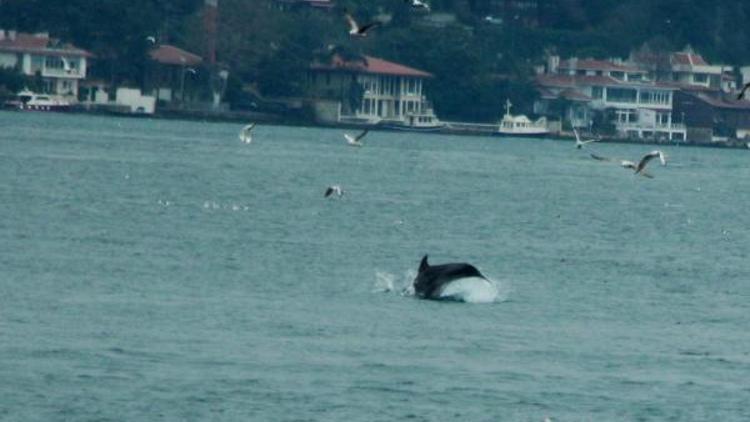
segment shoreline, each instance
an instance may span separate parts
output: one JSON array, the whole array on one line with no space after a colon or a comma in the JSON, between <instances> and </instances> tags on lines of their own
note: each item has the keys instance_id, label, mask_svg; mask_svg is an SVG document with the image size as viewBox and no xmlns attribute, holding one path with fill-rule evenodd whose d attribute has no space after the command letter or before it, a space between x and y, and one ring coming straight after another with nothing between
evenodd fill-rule
<instances>
[{"instance_id":1,"label":"shoreline","mask_svg":"<svg viewBox=\"0 0 750 422\"><path fill-rule=\"evenodd\" d=\"M397 132L419 134L432 134L477 137L481 136L488 137L521 139L518 137L500 135L484 130L459 129L446 127L432 132L426 132L391 129L376 125L341 124L325 123L316 122L302 116L296 117L277 114L247 111L215 112L207 111L173 110L157 112L153 114L122 113L100 110L96 111L92 110L77 109L64 112L52 112L56 113L133 118L149 118L171 120L198 121L213 123L244 123L253 122L263 124L271 124L281 126L338 129L367 129L374 131ZM750 142L737 139L717 142L707 141L681 141L612 137L604 137L598 142L607 143L686 147L716 148L725 149L750 149ZM529 138L529 141L547 139L571 141L575 139L573 133L562 132L555 134L549 134L543 137ZM3 111L19 112L23 111L3 109Z\"/></svg>"}]
</instances>

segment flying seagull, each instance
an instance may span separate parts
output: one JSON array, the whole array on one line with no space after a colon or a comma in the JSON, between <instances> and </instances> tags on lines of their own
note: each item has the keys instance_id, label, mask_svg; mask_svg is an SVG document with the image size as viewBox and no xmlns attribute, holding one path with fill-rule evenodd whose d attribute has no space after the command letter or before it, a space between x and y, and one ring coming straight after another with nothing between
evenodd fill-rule
<instances>
[{"instance_id":1,"label":"flying seagull","mask_svg":"<svg viewBox=\"0 0 750 422\"><path fill-rule=\"evenodd\" d=\"M653 178L653 176L645 171L647 164L653 159L657 157L659 158L662 165L666 165L666 157L660 150L655 150L643 156L643 158L637 163L629 160L614 159L602 156L592 153L589 155L594 159L600 161L617 162L621 167L633 170L635 174L649 178Z\"/></svg>"},{"instance_id":2,"label":"flying seagull","mask_svg":"<svg viewBox=\"0 0 750 422\"><path fill-rule=\"evenodd\" d=\"M149 43L154 44L158 43L157 42L156 38L153 36L147 36L146 39Z\"/></svg>"},{"instance_id":3,"label":"flying seagull","mask_svg":"<svg viewBox=\"0 0 750 422\"><path fill-rule=\"evenodd\" d=\"M256 125L256 123L252 123L243 127L239 134L239 138L243 143L250 144L252 141L252 137L251 132Z\"/></svg>"},{"instance_id":4,"label":"flying seagull","mask_svg":"<svg viewBox=\"0 0 750 422\"><path fill-rule=\"evenodd\" d=\"M582 142L577 131L574 126L573 129L576 139L575 147L578 149L582 149L586 144L600 141L597 139L591 139L583 141Z\"/></svg>"},{"instance_id":5,"label":"flying seagull","mask_svg":"<svg viewBox=\"0 0 750 422\"><path fill-rule=\"evenodd\" d=\"M745 84L740 92L737 97L737 100L743 99L746 91L749 87L750 89L750 82L746 84Z\"/></svg>"},{"instance_id":6,"label":"flying seagull","mask_svg":"<svg viewBox=\"0 0 750 422\"><path fill-rule=\"evenodd\" d=\"M351 15L347 13L345 16L350 26L349 34L352 36L362 37L366 37L368 31L381 24L380 22L374 21L360 27Z\"/></svg>"},{"instance_id":7,"label":"flying seagull","mask_svg":"<svg viewBox=\"0 0 750 422\"><path fill-rule=\"evenodd\" d=\"M344 134L345 139L346 137L347 143L348 145L353 146L360 147L364 145L361 141L361 139L365 137L369 131L370 130L366 129L365 130L355 137L354 137L349 134Z\"/></svg>"},{"instance_id":8,"label":"flying seagull","mask_svg":"<svg viewBox=\"0 0 750 422\"><path fill-rule=\"evenodd\" d=\"M344 194L344 190L338 185L330 185L326 190L323 197L327 198L333 195L340 197Z\"/></svg>"},{"instance_id":9,"label":"flying seagull","mask_svg":"<svg viewBox=\"0 0 750 422\"><path fill-rule=\"evenodd\" d=\"M424 10L428 12L431 10L429 4L421 0L404 0L404 3L406 3L410 5L414 10L420 9Z\"/></svg>"},{"instance_id":10,"label":"flying seagull","mask_svg":"<svg viewBox=\"0 0 750 422\"><path fill-rule=\"evenodd\" d=\"M662 166L666 166L666 158L664 154L659 150L654 150L644 156L637 165L635 169L634 169L636 174L642 174L647 164L654 158L658 157L660 161Z\"/></svg>"}]
</instances>

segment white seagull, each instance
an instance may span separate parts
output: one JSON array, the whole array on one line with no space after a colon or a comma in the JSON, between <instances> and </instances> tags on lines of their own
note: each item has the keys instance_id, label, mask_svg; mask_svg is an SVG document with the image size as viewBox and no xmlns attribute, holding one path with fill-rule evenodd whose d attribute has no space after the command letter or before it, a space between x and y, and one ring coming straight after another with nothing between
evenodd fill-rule
<instances>
[{"instance_id":1,"label":"white seagull","mask_svg":"<svg viewBox=\"0 0 750 422\"><path fill-rule=\"evenodd\" d=\"M601 161L617 162L621 167L633 170L635 174L649 178L653 178L653 176L645 171L647 164L653 159L658 157L663 167L666 165L666 156L659 150L655 150L645 155L644 155L638 163L629 160L613 159L601 156L591 153L590 156L594 159Z\"/></svg>"},{"instance_id":2,"label":"white seagull","mask_svg":"<svg viewBox=\"0 0 750 422\"><path fill-rule=\"evenodd\" d=\"M366 37L368 31L381 24L380 22L374 21L360 27L351 15L347 13L345 16L350 26L349 34L352 36L362 37Z\"/></svg>"},{"instance_id":3,"label":"white seagull","mask_svg":"<svg viewBox=\"0 0 750 422\"><path fill-rule=\"evenodd\" d=\"M654 150L644 156L637 165L634 170L636 174L643 174L646 166L652 159L658 157L660 161L662 166L666 166L666 158L664 154L659 150Z\"/></svg>"},{"instance_id":4,"label":"white seagull","mask_svg":"<svg viewBox=\"0 0 750 422\"><path fill-rule=\"evenodd\" d=\"M256 123L252 123L243 127L239 134L239 138L243 143L250 144L252 141L252 137L251 132L256 125Z\"/></svg>"},{"instance_id":5,"label":"white seagull","mask_svg":"<svg viewBox=\"0 0 750 422\"><path fill-rule=\"evenodd\" d=\"M573 127L573 129L576 139L575 147L578 149L582 149L586 144L599 141L599 139L591 139L583 141L581 141L580 137L575 127Z\"/></svg>"},{"instance_id":6,"label":"white seagull","mask_svg":"<svg viewBox=\"0 0 750 422\"><path fill-rule=\"evenodd\" d=\"M355 137L349 134L345 133L344 136L347 141L348 146L362 147L364 145L361 141L362 138L366 136L369 131L370 130L366 129L365 130Z\"/></svg>"},{"instance_id":7,"label":"white seagull","mask_svg":"<svg viewBox=\"0 0 750 422\"><path fill-rule=\"evenodd\" d=\"M404 0L404 3L408 3L413 9L419 9L424 10L428 12L431 10L429 4L421 0Z\"/></svg>"},{"instance_id":8,"label":"white seagull","mask_svg":"<svg viewBox=\"0 0 750 422\"><path fill-rule=\"evenodd\" d=\"M323 197L327 198L333 195L340 197L344 194L344 190L338 185L330 185L326 190Z\"/></svg>"}]
</instances>

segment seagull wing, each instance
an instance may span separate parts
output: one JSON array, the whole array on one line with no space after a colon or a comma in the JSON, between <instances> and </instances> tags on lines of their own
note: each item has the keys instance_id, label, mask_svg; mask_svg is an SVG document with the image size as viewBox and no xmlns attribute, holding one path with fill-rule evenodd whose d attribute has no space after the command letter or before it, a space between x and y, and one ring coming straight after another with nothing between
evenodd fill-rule
<instances>
[{"instance_id":1,"label":"seagull wing","mask_svg":"<svg viewBox=\"0 0 750 422\"><path fill-rule=\"evenodd\" d=\"M378 22L372 22L360 27L358 33L360 34L364 34L368 31L380 25L382 23Z\"/></svg>"},{"instance_id":2,"label":"seagull wing","mask_svg":"<svg viewBox=\"0 0 750 422\"><path fill-rule=\"evenodd\" d=\"M328 187L325 192L324 195L324 197L329 197L332 193L333 195L334 189L332 187Z\"/></svg>"},{"instance_id":3,"label":"seagull wing","mask_svg":"<svg viewBox=\"0 0 750 422\"><path fill-rule=\"evenodd\" d=\"M658 150L654 150L643 157L638 164L635 170L638 173L642 172L650 161L658 156L663 165L667 165L662 152Z\"/></svg>"},{"instance_id":4,"label":"seagull wing","mask_svg":"<svg viewBox=\"0 0 750 422\"><path fill-rule=\"evenodd\" d=\"M628 160L620 160L620 164L622 167L632 169L637 170L637 166L636 163L633 162Z\"/></svg>"},{"instance_id":5,"label":"seagull wing","mask_svg":"<svg viewBox=\"0 0 750 422\"><path fill-rule=\"evenodd\" d=\"M573 131L575 135L576 140L576 144L577 144L581 143L579 135L575 127L573 127Z\"/></svg>"},{"instance_id":6,"label":"seagull wing","mask_svg":"<svg viewBox=\"0 0 750 422\"><path fill-rule=\"evenodd\" d=\"M596 139L592 138L581 142L582 144L586 144L594 142L599 142L600 140L601 139Z\"/></svg>"},{"instance_id":7,"label":"seagull wing","mask_svg":"<svg viewBox=\"0 0 750 422\"><path fill-rule=\"evenodd\" d=\"M746 90L750 87L750 83L746 83L748 84L745 84L740 92L737 97L738 100L742 99L744 97Z\"/></svg>"},{"instance_id":8,"label":"seagull wing","mask_svg":"<svg viewBox=\"0 0 750 422\"><path fill-rule=\"evenodd\" d=\"M590 153L591 158L601 161L607 161L609 162L614 161L613 159L595 154L594 153Z\"/></svg>"},{"instance_id":9,"label":"seagull wing","mask_svg":"<svg viewBox=\"0 0 750 422\"><path fill-rule=\"evenodd\" d=\"M345 16L350 26L351 32L356 33L360 32L360 28L357 23L354 19L350 14L346 14Z\"/></svg>"},{"instance_id":10,"label":"seagull wing","mask_svg":"<svg viewBox=\"0 0 750 422\"><path fill-rule=\"evenodd\" d=\"M355 141L359 141L367 135L369 131L369 129L365 129L363 132L358 135L355 139Z\"/></svg>"}]
</instances>

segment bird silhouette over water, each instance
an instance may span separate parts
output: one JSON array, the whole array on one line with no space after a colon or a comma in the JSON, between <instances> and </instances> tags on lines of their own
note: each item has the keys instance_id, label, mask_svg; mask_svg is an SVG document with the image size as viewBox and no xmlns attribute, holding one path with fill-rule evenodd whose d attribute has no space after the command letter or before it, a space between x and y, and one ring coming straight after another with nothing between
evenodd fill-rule
<instances>
[{"instance_id":1,"label":"bird silhouette over water","mask_svg":"<svg viewBox=\"0 0 750 422\"><path fill-rule=\"evenodd\" d=\"M577 149L582 149L586 144L600 141L597 139L591 139L583 141L581 141L580 137L575 127L573 129L576 139L576 143L575 145Z\"/></svg>"},{"instance_id":2,"label":"bird silhouette over water","mask_svg":"<svg viewBox=\"0 0 750 422\"><path fill-rule=\"evenodd\" d=\"M743 99L747 90L750 86L750 82L746 84L745 84L740 92L737 96L737 100Z\"/></svg>"},{"instance_id":3,"label":"bird silhouette over water","mask_svg":"<svg viewBox=\"0 0 750 422\"><path fill-rule=\"evenodd\" d=\"M429 12L431 11L429 4L421 0L404 0L404 3L408 4L410 7L416 10L423 10Z\"/></svg>"},{"instance_id":4,"label":"bird silhouette over water","mask_svg":"<svg viewBox=\"0 0 750 422\"><path fill-rule=\"evenodd\" d=\"M338 185L330 185L326 190L324 194L325 199L326 198L330 197L333 195L340 197L344 194L344 190Z\"/></svg>"},{"instance_id":5,"label":"bird silhouette over water","mask_svg":"<svg viewBox=\"0 0 750 422\"><path fill-rule=\"evenodd\" d=\"M354 137L349 134L344 134L345 139L347 140L347 144L351 146L353 146L360 147L364 145L361 141L361 139L365 137L368 133L369 131L370 130L366 129L365 130L355 137Z\"/></svg>"},{"instance_id":6,"label":"bird silhouette over water","mask_svg":"<svg viewBox=\"0 0 750 422\"><path fill-rule=\"evenodd\" d=\"M357 23L355 19L348 13L346 13L345 16L350 26L349 35L355 37L366 37L369 31L378 26L382 24L378 21L374 21L361 26Z\"/></svg>"},{"instance_id":7,"label":"bird silhouette over water","mask_svg":"<svg viewBox=\"0 0 750 422\"><path fill-rule=\"evenodd\" d=\"M256 123L252 123L243 127L239 134L239 139L244 143L248 144L252 142L252 136L251 132L256 125Z\"/></svg>"},{"instance_id":8,"label":"bird silhouette over water","mask_svg":"<svg viewBox=\"0 0 750 422\"><path fill-rule=\"evenodd\" d=\"M635 174L649 178L653 178L653 176L645 171L646 167L651 160L658 157L663 167L666 165L666 156L659 150L655 150L643 156L638 163L629 160L615 159L602 156L592 153L590 154L591 158L601 161L616 162L622 167L633 170Z\"/></svg>"}]
</instances>

